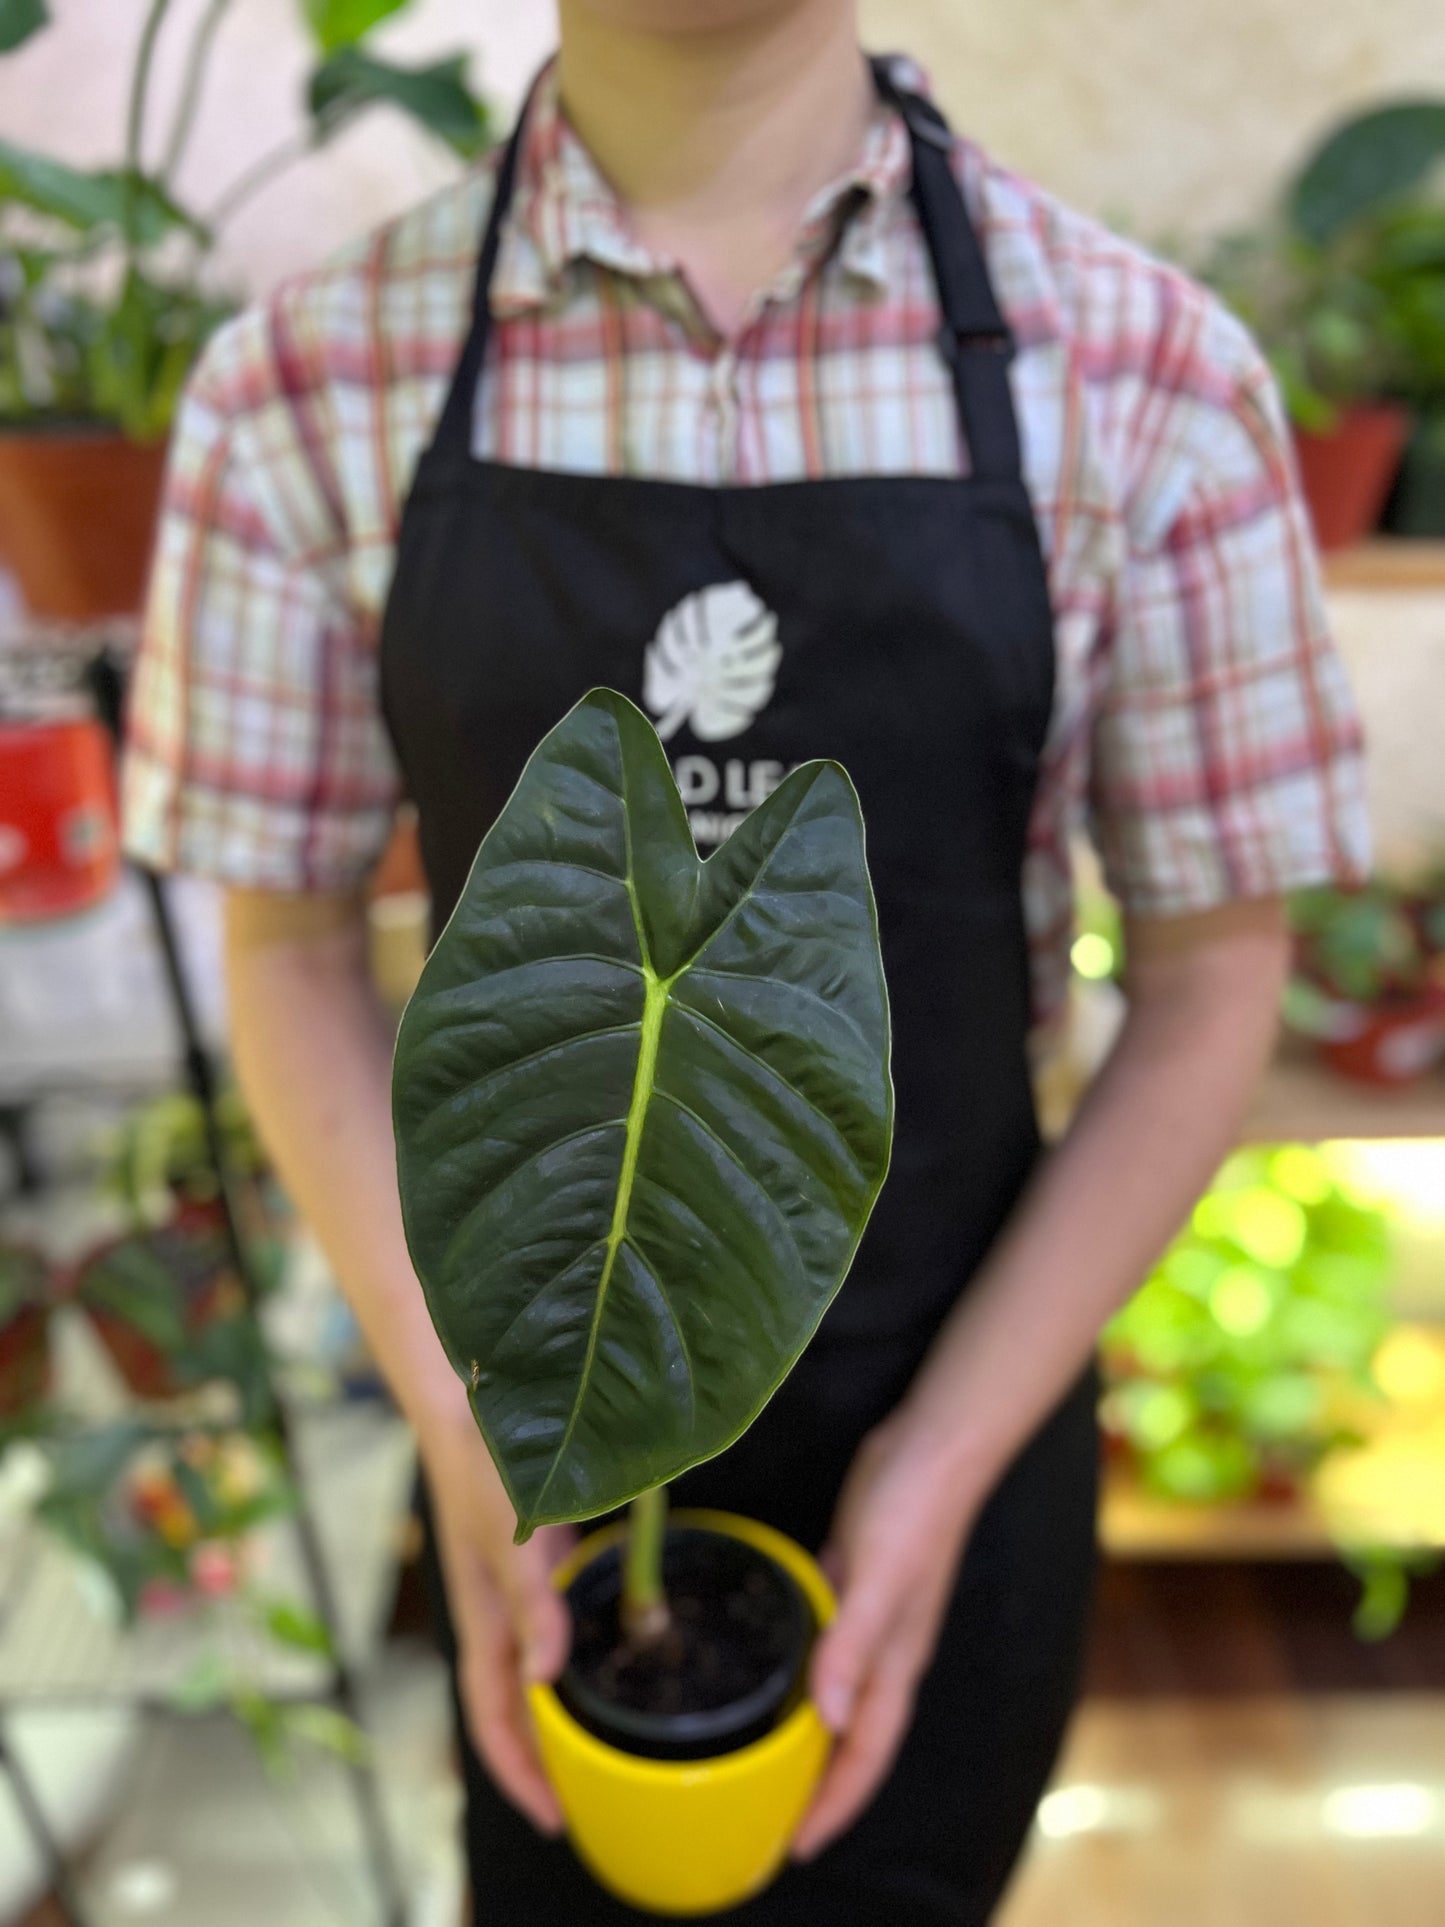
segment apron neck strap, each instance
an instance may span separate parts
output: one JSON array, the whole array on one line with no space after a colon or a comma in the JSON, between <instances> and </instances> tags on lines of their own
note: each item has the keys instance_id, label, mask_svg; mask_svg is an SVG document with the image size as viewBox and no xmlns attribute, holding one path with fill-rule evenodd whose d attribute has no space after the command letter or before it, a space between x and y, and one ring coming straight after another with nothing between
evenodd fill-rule
<instances>
[{"instance_id":1,"label":"apron neck strap","mask_svg":"<svg viewBox=\"0 0 1445 1927\"><path fill-rule=\"evenodd\" d=\"M497 168L491 208L476 269L467 336L436 431L435 445L451 453L468 454L472 446L474 411L490 333L490 289L500 247L501 236L513 196L531 107L546 68L533 82L520 109Z\"/></svg>"},{"instance_id":2,"label":"apron neck strap","mask_svg":"<svg viewBox=\"0 0 1445 1927\"><path fill-rule=\"evenodd\" d=\"M879 94L902 115L909 133L912 152L911 194L934 271L943 319L937 345L952 374L960 419L975 478L1018 481L1022 472L1018 426L1006 371L1015 343L995 297L980 243L950 162L951 138L945 119L930 102L897 86L885 57L870 62ZM477 266L468 333L438 425L435 442L442 448L465 454L471 449L474 411L490 333L490 289L505 221L512 201L531 105L542 78L539 74L523 104L497 169L490 213Z\"/></svg>"},{"instance_id":3,"label":"apron neck strap","mask_svg":"<svg viewBox=\"0 0 1445 1927\"><path fill-rule=\"evenodd\" d=\"M1018 480L1022 474L1020 440L1007 372L1016 344L994 294L982 247L951 163L952 137L946 120L930 102L897 86L887 57L870 62L880 95L900 113L908 129L912 148L911 194L933 268L943 318L937 345L951 372L973 475L991 480Z\"/></svg>"}]
</instances>

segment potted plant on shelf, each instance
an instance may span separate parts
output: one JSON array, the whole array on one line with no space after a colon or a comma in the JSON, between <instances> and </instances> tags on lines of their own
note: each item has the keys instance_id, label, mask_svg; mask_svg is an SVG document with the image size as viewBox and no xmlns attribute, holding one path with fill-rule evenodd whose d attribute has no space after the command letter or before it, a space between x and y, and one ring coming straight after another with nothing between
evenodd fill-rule
<instances>
[{"instance_id":1,"label":"potted plant on shelf","mask_svg":"<svg viewBox=\"0 0 1445 1927\"><path fill-rule=\"evenodd\" d=\"M227 1709L247 1727L269 1768L288 1769L293 1741L309 1741L355 1761L365 1748L365 1736L353 1721L325 1703L267 1691L265 1660L272 1648L331 1663L335 1653L326 1625L309 1606L276 1590L267 1576L272 1548L265 1534L295 1513L296 1495L273 1438L244 1430L152 1427L142 1420L124 1419L96 1429L58 1429L40 1442L41 1464L33 1516L82 1564L89 1596L108 1617L128 1627L154 1618L188 1619L196 1655L169 1692L173 1706L187 1713Z\"/></svg>"},{"instance_id":2,"label":"potted plant on shelf","mask_svg":"<svg viewBox=\"0 0 1445 1927\"><path fill-rule=\"evenodd\" d=\"M232 1387L240 1419L260 1424L272 1410L264 1340L233 1261L226 1231L216 1223L183 1220L110 1239L87 1254L76 1268L70 1288L126 1385L138 1398L170 1400L219 1381Z\"/></svg>"},{"instance_id":3,"label":"potted plant on shelf","mask_svg":"<svg viewBox=\"0 0 1445 1927\"><path fill-rule=\"evenodd\" d=\"M1376 1085L1399 1086L1413 1081L1435 1065L1445 1053L1445 984L1441 980L1440 957L1445 936L1440 909L1431 898L1376 880L1357 891L1324 886L1296 893L1289 905L1295 948L1294 973L1286 992L1285 1017L1294 1030L1313 1038L1324 1061L1341 1074Z\"/></svg>"},{"instance_id":4,"label":"potted plant on shelf","mask_svg":"<svg viewBox=\"0 0 1445 1927\"><path fill-rule=\"evenodd\" d=\"M372 52L368 34L410 0L303 0L302 11L318 52L307 86L303 132L255 159L205 209L186 208L177 191L217 39L232 0L218 0L191 15L179 86L165 128L157 127L154 68L171 0L149 0L131 74L122 157L116 166L88 170L0 141L0 555L36 616L80 620L132 612L139 603L155 519L168 427L187 374L207 337L235 304L211 286L211 261L220 232L253 194L375 104L397 107L462 155L477 153L489 136L486 112L468 88L462 56L419 67L398 66ZM45 0L0 0L0 54L21 48L48 23Z\"/></svg>"},{"instance_id":5,"label":"potted plant on shelf","mask_svg":"<svg viewBox=\"0 0 1445 1927\"><path fill-rule=\"evenodd\" d=\"M1445 100L1393 103L1350 119L1323 142L1295 177L1272 224L1258 232L1227 235L1197 267L1252 328L1268 351L1293 421L1304 487L1321 546L1333 549L1361 539L1377 526L1416 418L1427 418L1445 405L1445 206L1431 179L1445 151Z\"/></svg>"},{"instance_id":6,"label":"potted plant on shelf","mask_svg":"<svg viewBox=\"0 0 1445 1927\"><path fill-rule=\"evenodd\" d=\"M1102 1407L1106 1441L1156 1497L1191 1503L1297 1500L1326 1452L1354 1438L1344 1417L1360 1388L1369 1386L1372 1360L1390 1324L1385 1294L1392 1274L1392 1248L1385 1216L1349 1193L1322 1154L1301 1145L1241 1150L1226 1163L1183 1232L1138 1293L1106 1328L1100 1349L1108 1389Z\"/></svg>"},{"instance_id":7,"label":"potted plant on shelf","mask_svg":"<svg viewBox=\"0 0 1445 1927\"><path fill-rule=\"evenodd\" d=\"M700 861L664 751L649 721L619 694L594 690L541 743L489 835L401 1022L393 1080L399 1177L408 1242L434 1320L517 1512L519 1539L544 1522L586 1520L631 1502L630 1520L584 1540L558 1574L573 1606L577 1646L559 1686L532 1690L540 1743L579 1854L603 1883L634 1905L673 1913L720 1910L757 1890L776 1872L826 1756L827 1735L803 1690L811 1637L832 1611L827 1583L806 1552L763 1525L720 1514L666 1516L665 1483L739 1438L799 1358L847 1271L887 1169L892 1121L887 1002L857 797L836 764L797 768L712 857Z\"/></svg>"},{"instance_id":8,"label":"potted plant on shelf","mask_svg":"<svg viewBox=\"0 0 1445 1927\"><path fill-rule=\"evenodd\" d=\"M203 1106L193 1092L165 1092L131 1110L104 1142L101 1188L120 1203L136 1231L168 1223L197 1227L224 1225L219 1179L212 1153ZM215 1094L215 1120L232 1186L232 1204L242 1218L252 1255L274 1264L276 1241L283 1235L289 1209L239 1091L229 1084Z\"/></svg>"}]
</instances>

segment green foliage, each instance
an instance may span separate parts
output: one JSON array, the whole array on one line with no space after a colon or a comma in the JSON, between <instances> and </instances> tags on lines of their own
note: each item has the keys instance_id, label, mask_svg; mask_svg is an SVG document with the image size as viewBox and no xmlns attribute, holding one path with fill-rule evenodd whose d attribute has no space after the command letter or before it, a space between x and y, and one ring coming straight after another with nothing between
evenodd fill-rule
<instances>
[{"instance_id":1,"label":"green foliage","mask_svg":"<svg viewBox=\"0 0 1445 1927\"><path fill-rule=\"evenodd\" d=\"M125 1618L134 1618L156 1587L197 1600L217 1590L198 1586L199 1562L221 1551L233 1573L223 1588L228 1595L240 1587L239 1547L264 1522L289 1515L296 1499L273 1442L255 1435L168 1431L131 1417L110 1425L54 1434L42 1443L49 1470L49 1486L36 1511L42 1522L109 1578ZM275 1631L282 1609L278 1601L251 1601L259 1624L291 1646L301 1643ZM305 1626L308 1614L292 1607L297 1626Z\"/></svg>"},{"instance_id":2,"label":"green foliage","mask_svg":"<svg viewBox=\"0 0 1445 1927\"><path fill-rule=\"evenodd\" d=\"M1426 99L1391 103L1353 117L1332 133L1316 151L1295 181L1289 197L1289 209L1296 231L1317 246L1327 246L1361 219L1416 192L1445 158L1445 100Z\"/></svg>"},{"instance_id":3,"label":"green foliage","mask_svg":"<svg viewBox=\"0 0 1445 1927\"><path fill-rule=\"evenodd\" d=\"M465 159L477 154L488 143L489 117L466 86L466 56L459 55L421 68L400 67L347 45L314 71L307 91L310 110L318 126L325 128L327 136L367 106L386 103L408 114Z\"/></svg>"},{"instance_id":4,"label":"green foliage","mask_svg":"<svg viewBox=\"0 0 1445 1927\"><path fill-rule=\"evenodd\" d=\"M1403 891L1378 878L1363 888L1349 891L1326 885L1293 894L1288 910L1296 947L1296 971L1306 986L1335 998L1368 1006L1410 999L1424 988L1442 937L1439 908L1428 896Z\"/></svg>"},{"instance_id":5,"label":"green foliage","mask_svg":"<svg viewBox=\"0 0 1445 1927\"><path fill-rule=\"evenodd\" d=\"M409 0L304 0L304 13L322 53L329 54L354 44L381 22L403 9Z\"/></svg>"},{"instance_id":6,"label":"green foliage","mask_svg":"<svg viewBox=\"0 0 1445 1927\"><path fill-rule=\"evenodd\" d=\"M857 797L838 766L815 761L793 772L712 858L700 861L665 753L647 718L613 691L592 691L542 742L478 854L460 904L434 950L400 1028L394 1086L399 1178L408 1243L431 1310L518 1512L520 1537L544 1521L590 1517L723 1450L746 1429L800 1355L844 1277L886 1171L892 1122L886 997Z\"/></svg>"},{"instance_id":7,"label":"green foliage","mask_svg":"<svg viewBox=\"0 0 1445 1927\"><path fill-rule=\"evenodd\" d=\"M77 1299L90 1312L123 1328L163 1361L163 1378L178 1389L189 1389L220 1380L236 1388L247 1422L260 1423L270 1413L271 1397L265 1343L232 1264L227 1237L219 1225L174 1223L124 1237L98 1250L80 1266L77 1283Z\"/></svg>"},{"instance_id":8,"label":"green foliage","mask_svg":"<svg viewBox=\"0 0 1445 1927\"><path fill-rule=\"evenodd\" d=\"M1358 1639L1375 1644L1389 1637L1399 1626L1409 1602L1411 1576L1425 1576L1440 1569L1440 1555L1431 1552L1403 1553L1396 1548L1356 1549L1345 1552L1344 1563L1361 1583L1361 1594L1353 1618L1353 1627Z\"/></svg>"},{"instance_id":9,"label":"green foliage","mask_svg":"<svg viewBox=\"0 0 1445 1927\"><path fill-rule=\"evenodd\" d=\"M86 172L0 140L0 199L88 234L100 228L129 232L140 247L156 246L174 230L184 228L204 238L204 226L175 204L157 183L133 171L112 169Z\"/></svg>"},{"instance_id":10,"label":"green foliage","mask_svg":"<svg viewBox=\"0 0 1445 1927\"><path fill-rule=\"evenodd\" d=\"M489 138L485 111L467 86L463 56L412 70L376 59L358 42L381 21L403 10L410 0L304 0L303 11L322 54L306 92L305 132L252 161L204 215L180 205L173 186L194 126L217 35L232 0L214 0L190 22L177 99L159 139L153 110L152 67L170 12L167 0L152 0L137 47L123 157L116 166L87 170L0 141L0 421L108 422L138 441L154 440L167 431L188 373L209 336L237 304L211 287L213 254L220 230L256 191L374 105L391 104L458 154L473 155ZM47 18L39 0L0 0L0 54L22 46Z\"/></svg>"},{"instance_id":11,"label":"green foliage","mask_svg":"<svg viewBox=\"0 0 1445 1927\"><path fill-rule=\"evenodd\" d=\"M106 1143L102 1179L106 1192L124 1203L136 1229L171 1217L176 1201L201 1204L215 1199L219 1188L206 1131L203 1108L193 1093L177 1091L162 1094L134 1109ZM265 1176L270 1166L240 1093L234 1086L222 1090L216 1098L215 1111L228 1171L235 1178L252 1182Z\"/></svg>"},{"instance_id":12,"label":"green foliage","mask_svg":"<svg viewBox=\"0 0 1445 1927\"><path fill-rule=\"evenodd\" d=\"M1337 1177L1326 1156L1299 1146L1241 1151L1228 1161L1182 1234L1143 1288L1105 1329L1103 1353L1110 1389L1105 1402L1106 1428L1129 1447L1148 1490L1167 1498L1213 1503L1297 1484L1327 1450L1349 1438L1337 1417L1342 1393L1372 1388L1371 1361L1389 1322L1385 1296L1393 1265L1388 1227L1382 1212L1357 1200Z\"/></svg>"},{"instance_id":13,"label":"green foliage","mask_svg":"<svg viewBox=\"0 0 1445 1927\"><path fill-rule=\"evenodd\" d=\"M1197 265L1199 272L1243 318L1267 348L1292 417L1305 429L1329 430L1341 405L1389 397L1425 409L1445 404L1445 201L1434 180L1445 154L1445 102L1423 101L1387 106L1356 117L1331 134L1290 184L1276 218L1259 230L1224 236Z\"/></svg>"},{"instance_id":14,"label":"green foliage","mask_svg":"<svg viewBox=\"0 0 1445 1927\"><path fill-rule=\"evenodd\" d=\"M20 46L50 20L46 0L0 0L0 53L8 52Z\"/></svg>"},{"instance_id":15,"label":"green foliage","mask_svg":"<svg viewBox=\"0 0 1445 1927\"><path fill-rule=\"evenodd\" d=\"M264 1620L267 1630L277 1642L296 1650L328 1658L334 1657L333 1642L324 1622L316 1613L285 1600L275 1600L265 1603Z\"/></svg>"}]
</instances>

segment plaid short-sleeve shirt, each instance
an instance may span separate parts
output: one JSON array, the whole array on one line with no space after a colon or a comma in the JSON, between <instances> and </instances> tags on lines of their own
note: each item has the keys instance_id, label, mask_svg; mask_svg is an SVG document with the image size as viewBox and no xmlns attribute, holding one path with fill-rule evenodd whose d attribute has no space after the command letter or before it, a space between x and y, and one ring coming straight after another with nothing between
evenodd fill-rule
<instances>
[{"instance_id":1,"label":"plaid short-sleeve shirt","mask_svg":"<svg viewBox=\"0 0 1445 1927\"><path fill-rule=\"evenodd\" d=\"M1011 369L1029 484L1048 564L1058 663L1053 716L1023 882L1040 1019L1060 1007L1072 924L1070 836L1091 828L1112 887L1132 914L1168 917L1364 870L1367 844L1358 725L1325 622L1321 585L1277 393L1257 346L1212 295L956 138L952 156L1019 351ZM342 891L363 881L386 841L401 784L377 704L377 639L409 477L436 421L463 335L495 167L487 161L417 209L242 315L215 339L193 381L175 434L157 560L132 695L124 785L127 847L139 861L276 891ZM909 141L901 119L881 102L854 167L813 201L790 259L729 340L718 339L674 264L648 252L562 113L550 78L537 93L491 298L496 320L475 410L476 452L518 465L709 484L766 484L827 475L967 472L928 258L908 197Z\"/></svg>"}]
</instances>

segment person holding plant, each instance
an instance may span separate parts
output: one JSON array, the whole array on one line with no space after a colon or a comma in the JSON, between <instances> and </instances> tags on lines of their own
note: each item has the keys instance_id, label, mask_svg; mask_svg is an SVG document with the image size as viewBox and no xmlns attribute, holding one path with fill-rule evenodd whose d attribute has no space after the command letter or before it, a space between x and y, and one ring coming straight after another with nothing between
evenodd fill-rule
<instances>
[{"instance_id":1,"label":"person holding plant","mask_svg":"<svg viewBox=\"0 0 1445 1927\"><path fill-rule=\"evenodd\" d=\"M862 798L892 1008L896 1126L892 1170L848 1280L803 1359L740 1443L678 1481L676 1498L750 1513L824 1552L842 1604L813 1656L811 1688L838 1745L787 1872L736 1918L833 1926L986 1921L1004 1888L1054 1759L1076 1688L1094 1557L1096 1331L1144 1276L1226 1150L1271 1042L1288 949L1280 895L1309 880L1358 878L1366 863L1358 730L1330 639L1276 391L1254 343L1208 294L950 135L908 62L864 60L852 0L561 0L561 55L539 78L508 146L462 182L229 326L205 359L183 415L134 695L126 789L131 853L224 881L236 1062L280 1170L321 1237L420 1440L455 1631L459 1699L470 1730L468 1841L478 1919L604 1923L637 1917L600 1892L555 1839L560 1814L528 1734L522 1681L561 1669L569 1625L549 1581L558 1532L513 1547L513 1516L423 1304L401 1236L389 1111L390 1037L367 980L363 893L403 792L414 800L438 929L534 746L593 684L628 693L655 717L701 849L712 848L804 758L842 761ZM1057 1013L1068 974L1069 836L1087 810L1127 923L1129 1014L1117 1047L1062 1143L1041 1156L1029 1078L1030 1043Z\"/></svg>"}]
</instances>

